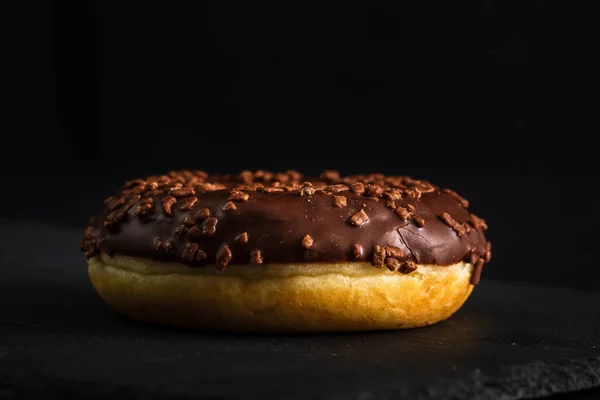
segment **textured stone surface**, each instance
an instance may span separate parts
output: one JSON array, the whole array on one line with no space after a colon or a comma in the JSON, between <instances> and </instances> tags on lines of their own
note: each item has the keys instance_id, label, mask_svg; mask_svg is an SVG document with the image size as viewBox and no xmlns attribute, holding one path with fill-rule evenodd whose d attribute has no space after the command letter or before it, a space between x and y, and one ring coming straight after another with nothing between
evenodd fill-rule
<instances>
[{"instance_id":1,"label":"textured stone surface","mask_svg":"<svg viewBox=\"0 0 600 400\"><path fill-rule=\"evenodd\" d=\"M84 260L78 248L82 232L32 224L0 226L0 316L0 397L17 398L27 395L41 395L60 398L84 395L111 396L115 398L148 397L240 398L411 399L446 398L528 398L600 386L600 293L596 293L483 280L463 309L448 321L423 329L379 333L278 336L236 336L157 327L132 321L109 310L96 295L88 282ZM36 251L28 251L28 246L34 242Z\"/></svg>"}]
</instances>

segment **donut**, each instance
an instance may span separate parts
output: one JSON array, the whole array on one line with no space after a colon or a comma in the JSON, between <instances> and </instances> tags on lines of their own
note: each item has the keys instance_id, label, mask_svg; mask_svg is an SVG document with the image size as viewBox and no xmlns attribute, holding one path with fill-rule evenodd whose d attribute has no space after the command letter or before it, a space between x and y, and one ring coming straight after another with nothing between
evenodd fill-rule
<instances>
[{"instance_id":1,"label":"donut","mask_svg":"<svg viewBox=\"0 0 600 400\"><path fill-rule=\"evenodd\" d=\"M483 265L491 260L491 243L485 238L486 222L468 210L469 202L452 190L405 176L387 176L380 174L341 176L337 171L326 171L315 177L305 177L297 172L244 171L239 174L210 175L202 171L185 170L126 182L116 194L106 199L100 213L89 221L81 248L87 260L89 277L96 292L113 309L140 321L207 330L261 332L307 332L387 330L421 327L447 319L461 307L479 281Z\"/></svg>"}]
</instances>

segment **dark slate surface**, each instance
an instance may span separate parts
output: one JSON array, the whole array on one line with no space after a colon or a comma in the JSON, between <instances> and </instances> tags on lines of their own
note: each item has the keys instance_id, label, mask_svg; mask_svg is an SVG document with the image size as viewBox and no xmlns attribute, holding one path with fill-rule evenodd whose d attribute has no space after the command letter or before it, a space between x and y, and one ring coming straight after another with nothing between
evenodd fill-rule
<instances>
[{"instance_id":1,"label":"dark slate surface","mask_svg":"<svg viewBox=\"0 0 600 400\"><path fill-rule=\"evenodd\" d=\"M94 293L87 279L85 263L78 249L81 232L38 224L5 224L0 227L0 397L19 398L43 394L47 397L78 398L82 395L118 398L184 398L223 399L236 398L395 399L530 398L600 386L600 293L488 281L484 280L462 310L448 321L426 328L407 331L349 334L278 336L220 335L152 326L132 321L109 310Z\"/></svg>"}]
</instances>

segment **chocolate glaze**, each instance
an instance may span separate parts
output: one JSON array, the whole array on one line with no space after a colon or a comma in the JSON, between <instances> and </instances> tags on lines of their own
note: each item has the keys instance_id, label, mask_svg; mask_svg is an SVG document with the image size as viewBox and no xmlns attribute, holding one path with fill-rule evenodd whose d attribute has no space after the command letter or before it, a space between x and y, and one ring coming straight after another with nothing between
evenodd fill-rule
<instances>
[{"instance_id":1,"label":"chocolate glaze","mask_svg":"<svg viewBox=\"0 0 600 400\"><path fill-rule=\"evenodd\" d=\"M371 261L373 246L393 246L401 249L405 259L421 264L451 265L462 260L470 261L487 258L486 253L486 240L481 223L476 223L455 193L443 192L436 186L404 177L384 177L380 175L312 180L314 187L299 179L281 179L285 184L277 184L277 180L269 179L260 182L267 188L290 186L290 191L264 192L251 187L257 180L246 175L209 177L197 172L194 179L166 177L156 189L156 177L125 185L123 190L107 202L105 208L89 227L82 247L89 259L100 252L149 258L154 260L180 262L193 267L208 264L215 265L218 252L226 244L233 254L229 264L250 264L252 250L260 250L264 263L295 263L357 261ZM185 233L194 223L201 227L202 219L195 221L190 215L202 209L210 209L210 216L218 219L214 234L207 236L189 235ZM184 187L196 187L195 195L182 196L165 212L162 199L169 195L169 187L178 182ZM371 189L371 195L355 193L342 186L326 188L326 184L345 182L349 184L356 181L378 186ZM403 220L393 209L408 204L415 206L411 216L420 216L424 224L421 228L410 218ZM198 243L198 248L206 253L206 258L195 261L183 256L186 245L191 242ZM224 210L224 205L229 201L232 187L250 195L246 201L234 200L236 208ZM439 217L446 212L457 222L467 228L462 237ZM363 209L368 216L368 220L358 227L351 224L351 216ZM155 240L165 242L172 241L174 252L155 250ZM395 199L392 206L382 191L401 193L402 199ZM149 203L153 204L147 212L136 216L136 210L143 203ZM181 207L190 197L197 197L190 210L182 211ZM333 194L346 197L346 206L335 205ZM125 203L117 221L111 220L108 214L114 215L121 203ZM301 243L307 234L314 240L307 250ZM217 190L207 190L206 182L218 183ZM362 254L356 257L353 244L362 246ZM235 240L246 231L248 240ZM301 189L307 187L317 189L313 192ZM198 187L198 181L204 182L204 186Z\"/></svg>"}]
</instances>

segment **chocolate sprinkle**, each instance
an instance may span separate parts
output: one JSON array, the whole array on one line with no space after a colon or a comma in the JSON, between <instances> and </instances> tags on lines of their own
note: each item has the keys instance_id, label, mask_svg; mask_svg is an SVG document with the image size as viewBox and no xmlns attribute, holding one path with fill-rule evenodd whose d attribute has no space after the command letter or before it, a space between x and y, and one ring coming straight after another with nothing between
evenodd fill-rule
<instances>
[{"instance_id":1,"label":"chocolate sprinkle","mask_svg":"<svg viewBox=\"0 0 600 400\"><path fill-rule=\"evenodd\" d=\"M189 242L186 246L184 250L183 257L182 255L183 260L189 261L193 261L196 257L196 253L199 247L197 243L191 242Z\"/></svg>"},{"instance_id":2,"label":"chocolate sprinkle","mask_svg":"<svg viewBox=\"0 0 600 400\"><path fill-rule=\"evenodd\" d=\"M172 216L172 207L177 201L175 197L171 196L167 196L162 199L164 213L168 216Z\"/></svg>"},{"instance_id":3,"label":"chocolate sprinkle","mask_svg":"<svg viewBox=\"0 0 600 400\"><path fill-rule=\"evenodd\" d=\"M175 197L184 197L196 195L194 189L190 187L185 187L187 188L175 188L170 190L171 195Z\"/></svg>"},{"instance_id":4,"label":"chocolate sprinkle","mask_svg":"<svg viewBox=\"0 0 600 400\"><path fill-rule=\"evenodd\" d=\"M361 182L357 182L350 185L352 191L357 194L364 194L365 192L365 188L363 183Z\"/></svg>"},{"instance_id":5,"label":"chocolate sprinkle","mask_svg":"<svg viewBox=\"0 0 600 400\"><path fill-rule=\"evenodd\" d=\"M410 213L404 206L400 206L395 209L396 214L403 220L405 221L409 219L410 217Z\"/></svg>"},{"instance_id":6,"label":"chocolate sprinkle","mask_svg":"<svg viewBox=\"0 0 600 400\"><path fill-rule=\"evenodd\" d=\"M351 221L352 225L359 227L361 226L369 220L369 218L364 209L361 209L361 210L353 215L352 214Z\"/></svg>"},{"instance_id":7,"label":"chocolate sprinkle","mask_svg":"<svg viewBox=\"0 0 600 400\"><path fill-rule=\"evenodd\" d=\"M175 254L175 246L173 241L169 240L165 242L163 246L164 251L168 254Z\"/></svg>"},{"instance_id":8,"label":"chocolate sprinkle","mask_svg":"<svg viewBox=\"0 0 600 400\"><path fill-rule=\"evenodd\" d=\"M398 270L400 272L404 274L408 274L415 271L417 269L417 265L411 260L405 260Z\"/></svg>"},{"instance_id":9,"label":"chocolate sprinkle","mask_svg":"<svg viewBox=\"0 0 600 400\"><path fill-rule=\"evenodd\" d=\"M313 244L313 240L311 236L307 234L308 235L305 235L302 241L302 247L303 247L308 250L309 249L310 249Z\"/></svg>"},{"instance_id":10,"label":"chocolate sprinkle","mask_svg":"<svg viewBox=\"0 0 600 400\"><path fill-rule=\"evenodd\" d=\"M249 194L236 190L231 190L229 198L228 196L228 201L247 201L249 198Z\"/></svg>"},{"instance_id":11,"label":"chocolate sprinkle","mask_svg":"<svg viewBox=\"0 0 600 400\"><path fill-rule=\"evenodd\" d=\"M232 253L228 246L224 244L221 248L217 254L216 259L216 263L217 269L222 271L225 270L230 261L232 257Z\"/></svg>"},{"instance_id":12,"label":"chocolate sprinkle","mask_svg":"<svg viewBox=\"0 0 600 400\"><path fill-rule=\"evenodd\" d=\"M391 271L397 271L400 264L400 263L397 259L389 257L385 259L385 264L387 268Z\"/></svg>"},{"instance_id":13,"label":"chocolate sprinkle","mask_svg":"<svg viewBox=\"0 0 600 400\"><path fill-rule=\"evenodd\" d=\"M425 220L420 216L414 216L413 219L416 225L421 228L425 226Z\"/></svg>"},{"instance_id":14,"label":"chocolate sprinkle","mask_svg":"<svg viewBox=\"0 0 600 400\"><path fill-rule=\"evenodd\" d=\"M333 196L334 200L334 206L337 207L341 208L346 206L347 204L347 200L345 196Z\"/></svg>"},{"instance_id":15,"label":"chocolate sprinkle","mask_svg":"<svg viewBox=\"0 0 600 400\"><path fill-rule=\"evenodd\" d=\"M180 208L181 211L187 211L191 210L194 205L198 200L198 198L196 197L190 197L183 200L181 205Z\"/></svg>"},{"instance_id":16,"label":"chocolate sprinkle","mask_svg":"<svg viewBox=\"0 0 600 400\"><path fill-rule=\"evenodd\" d=\"M196 220L197 221L203 220L209 217L210 217L210 211L208 208L204 208L199 210L194 213L194 217Z\"/></svg>"},{"instance_id":17,"label":"chocolate sprinkle","mask_svg":"<svg viewBox=\"0 0 600 400\"><path fill-rule=\"evenodd\" d=\"M488 227L485 221L474 214L470 214L471 222L475 229L479 230L480 229L484 230L484 231L488 229Z\"/></svg>"},{"instance_id":18,"label":"chocolate sprinkle","mask_svg":"<svg viewBox=\"0 0 600 400\"><path fill-rule=\"evenodd\" d=\"M263 259L261 251L257 249L253 249L251 253L250 258L252 264L262 264L264 260Z\"/></svg>"},{"instance_id":19,"label":"chocolate sprinkle","mask_svg":"<svg viewBox=\"0 0 600 400\"><path fill-rule=\"evenodd\" d=\"M444 212L440 217L441 220L455 231L459 237L463 236L465 233L465 228L455 220L446 212Z\"/></svg>"},{"instance_id":20,"label":"chocolate sprinkle","mask_svg":"<svg viewBox=\"0 0 600 400\"><path fill-rule=\"evenodd\" d=\"M480 278L484 262L484 259L480 258L475 265L471 276L470 283L472 285L476 285L480 282Z\"/></svg>"},{"instance_id":21,"label":"chocolate sprinkle","mask_svg":"<svg viewBox=\"0 0 600 400\"><path fill-rule=\"evenodd\" d=\"M469 202L453 190L449 189L445 188L447 189L443 189L442 192L448 194L461 204L464 208L467 208L469 206Z\"/></svg>"},{"instance_id":22,"label":"chocolate sprinkle","mask_svg":"<svg viewBox=\"0 0 600 400\"><path fill-rule=\"evenodd\" d=\"M362 247L358 244L354 243L353 245L352 243L351 249L353 257L357 259L361 258L363 254L363 251Z\"/></svg>"},{"instance_id":23,"label":"chocolate sprinkle","mask_svg":"<svg viewBox=\"0 0 600 400\"><path fill-rule=\"evenodd\" d=\"M234 210L238 207L232 201L228 201L223 207L224 212L225 211Z\"/></svg>"},{"instance_id":24,"label":"chocolate sprinkle","mask_svg":"<svg viewBox=\"0 0 600 400\"><path fill-rule=\"evenodd\" d=\"M241 234L236 238L236 240L237 242L243 244L249 243L248 242L248 234L249 233L245 232Z\"/></svg>"},{"instance_id":25,"label":"chocolate sprinkle","mask_svg":"<svg viewBox=\"0 0 600 400\"><path fill-rule=\"evenodd\" d=\"M210 218L205 219L202 225L201 231L203 236L211 236L216 232L216 228L218 221L218 219L213 217L208 217Z\"/></svg>"},{"instance_id":26,"label":"chocolate sprinkle","mask_svg":"<svg viewBox=\"0 0 600 400\"><path fill-rule=\"evenodd\" d=\"M371 262L373 266L377 267L381 267L384 265L386 256L386 252L384 248L376 244L373 248L372 253L372 260Z\"/></svg>"}]
</instances>

